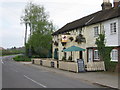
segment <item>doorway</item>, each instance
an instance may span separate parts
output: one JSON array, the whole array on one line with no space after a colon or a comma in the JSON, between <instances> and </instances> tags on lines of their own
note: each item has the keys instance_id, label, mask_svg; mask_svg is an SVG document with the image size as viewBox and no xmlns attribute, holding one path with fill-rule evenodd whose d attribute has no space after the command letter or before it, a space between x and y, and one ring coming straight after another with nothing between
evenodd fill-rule
<instances>
[{"instance_id":1,"label":"doorway","mask_svg":"<svg viewBox=\"0 0 120 90\"><path fill-rule=\"evenodd\" d=\"M79 58L82 59L83 59L83 54L81 50L79 53Z\"/></svg>"},{"instance_id":2,"label":"doorway","mask_svg":"<svg viewBox=\"0 0 120 90\"><path fill-rule=\"evenodd\" d=\"M56 48L54 52L54 59L57 59L58 61L58 48Z\"/></svg>"}]
</instances>

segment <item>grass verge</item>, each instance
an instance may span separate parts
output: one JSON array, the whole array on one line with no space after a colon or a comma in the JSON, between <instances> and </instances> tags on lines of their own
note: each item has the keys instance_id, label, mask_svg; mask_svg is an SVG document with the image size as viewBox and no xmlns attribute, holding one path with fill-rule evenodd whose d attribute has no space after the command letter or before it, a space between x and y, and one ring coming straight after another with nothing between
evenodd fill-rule
<instances>
[{"instance_id":1,"label":"grass verge","mask_svg":"<svg viewBox=\"0 0 120 90\"><path fill-rule=\"evenodd\" d=\"M13 60L18 61L31 61L31 58L26 57L28 56L22 55L17 55L19 56L15 56L13 59Z\"/></svg>"}]
</instances>

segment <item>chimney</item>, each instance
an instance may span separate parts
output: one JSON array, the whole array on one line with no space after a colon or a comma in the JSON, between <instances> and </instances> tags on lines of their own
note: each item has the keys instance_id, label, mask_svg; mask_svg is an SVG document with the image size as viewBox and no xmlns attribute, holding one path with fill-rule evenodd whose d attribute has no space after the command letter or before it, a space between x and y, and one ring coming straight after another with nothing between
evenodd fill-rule
<instances>
[{"instance_id":1,"label":"chimney","mask_svg":"<svg viewBox=\"0 0 120 90\"><path fill-rule=\"evenodd\" d=\"M103 0L103 2L101 6L102 6L102 10L111 9L112 7L112 5L109 0Z\"/></svg>"},{"instance_id":2,"label":"chimney","mask_svg":"<svg viewBox=\"0 0 120 90\"><path fill-rule=\"evenodd\" d=\"M113 5L114 3L114 8L119 7L120 3L120 0L114 0Z\"/></svg>"}]
</instances>

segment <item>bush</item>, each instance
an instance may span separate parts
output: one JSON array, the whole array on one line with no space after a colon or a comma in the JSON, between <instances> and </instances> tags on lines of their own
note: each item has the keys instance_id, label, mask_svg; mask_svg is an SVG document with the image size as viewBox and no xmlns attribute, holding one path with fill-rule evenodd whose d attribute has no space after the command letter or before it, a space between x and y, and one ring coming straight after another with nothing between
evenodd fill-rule
<instances>
[{"instance_id":1,"label":"bush","mask_svg":"<svg viewBox=\"0 0 120 90\"><path fill-rule=\"evenodd\" d=\"M15 61L31 61L31 58L26 57L28 56L22 55L20 55L13 58Z\"/></svg>"},{"instance_id":2,"label":"bush","mask_svg":"<svg viewBox=\"0 0 120 90\"><path fill-rule=\"evenodd\" d=\"M106 69L106 71L113 72L115 72L117 64L119 63L116 62L107 62L105 63Z\"/></svg>"}]
</instances>

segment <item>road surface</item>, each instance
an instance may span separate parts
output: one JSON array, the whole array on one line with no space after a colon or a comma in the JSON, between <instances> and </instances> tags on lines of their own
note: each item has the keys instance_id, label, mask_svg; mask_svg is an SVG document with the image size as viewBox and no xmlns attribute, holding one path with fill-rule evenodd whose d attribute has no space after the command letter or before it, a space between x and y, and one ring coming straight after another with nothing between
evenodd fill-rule
<instances>
[{"instance_id":1,"label":"road surface","mask_svg":"<svg viewBox=\"0 0 120 90\"><path fill-rule=\"evenodd\" d=\"M79 80L72 78L59 74L48 71L47 70L39 69L35 67L29 65L25 65L18 62L13 61L12 58L14 56L6 56L1 60L2 66L2 88L100 88L102 87L98 86L88 83L86 83L81 80Z\"/></svg>"}]
</instances>

